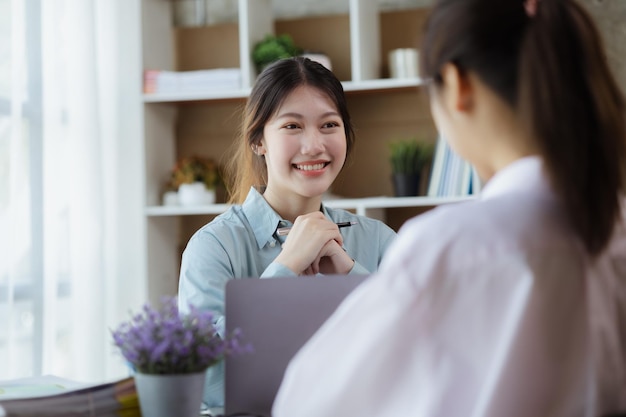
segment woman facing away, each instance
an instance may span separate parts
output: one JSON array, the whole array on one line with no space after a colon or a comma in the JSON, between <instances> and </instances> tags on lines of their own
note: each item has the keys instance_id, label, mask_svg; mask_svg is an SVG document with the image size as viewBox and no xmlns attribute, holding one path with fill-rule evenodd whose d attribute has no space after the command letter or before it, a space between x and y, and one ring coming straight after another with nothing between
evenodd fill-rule
<instances>
[{"instance_id":1,"label":"woman facing away","mask_svg":"<svg viewBox=\"0 0 626 417\"><path fill-rule=\"evenodd\" d=\"M354 134L342 86L333 73L320 64L309 59L299 57L278 61L264 70L257 79L245 107L242 130L235 157L228 172L233 206L196 232L189 241L182 256L179 286L179 307L184 311L189 304L213 311L218 330L224 331L224 290L227 280L256 277L267 278L319 274L369 274L376 271L384 253L395 236L395 232L382 222L324 206L321 199L341 170L354 143ZM204 402L210 407L223 406L223 364L209 368ZM287 235L278 234L277 228L292 227ZM337 223L357 222L350 227L338 228Z\"/></svg>"},{"instance_id":2,"label":"woman facing away","mask_svg":"<svg viewBox=\"0 0 626 417\"><path fill-rule=\"evenodd\" d=\"M455 151L472 163L486 183L479 199L467 203L439 207L404 224L376 274L350 294L290 363L274 404L273 417L393 416L431 417L468 416L480 417L597 416L626 411L626 212L624 203L626 126L624 100L609 70L597 30L586 11L573 0L436 0L426 25L421 52L421 75L428 81L431 109L437 127Z\"/></svg>"}]
</instances>

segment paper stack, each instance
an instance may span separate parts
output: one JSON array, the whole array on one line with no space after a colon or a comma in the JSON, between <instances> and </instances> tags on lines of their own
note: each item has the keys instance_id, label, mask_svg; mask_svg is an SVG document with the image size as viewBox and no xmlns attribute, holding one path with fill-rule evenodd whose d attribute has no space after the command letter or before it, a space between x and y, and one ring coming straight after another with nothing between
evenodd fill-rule
<instances>
[{"instance_id":1,"label":"paper stack","mask_svg":"<svg viewBox=\"0 0 626 417\"><path fill-rule=\"evenodd\" d=\"M23 417L27 416L48 417L84 416L97 417L119 416L124 417L141 417L141 413L134 380L131 376L117 381L93 385L81 384L51 376L7 381L0 381L0 417Z\"/></svg>"},{"instance_id":2,"label":"paper stack","mask_svg":"<svg viewBox=\"0 0 626 417\"><path fill-rule=\"evenodd\" d=\"M172 71L150 70L145 71L144 76L144 93L149 94L185 94L208 93L217 91L236 90L241 88L241 72L239 68L223 68L219 69L214 69L191 71Z\"/></svg>"}]
</instances>

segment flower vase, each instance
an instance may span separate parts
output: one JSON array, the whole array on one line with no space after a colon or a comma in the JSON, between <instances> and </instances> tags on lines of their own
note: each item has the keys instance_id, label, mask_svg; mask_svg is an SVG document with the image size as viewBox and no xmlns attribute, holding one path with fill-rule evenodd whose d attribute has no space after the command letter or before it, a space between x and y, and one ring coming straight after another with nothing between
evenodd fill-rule
<instances>
[{"instance_id":1,"label":"flower vase","mask_svg":"<svg viewBox=\"0 0 626 417\"><path fill-rule=\"evenodd\" d=\"M203 182L195 182L193 183L180 184L178 191L178 199L180 204L184 206L205 205L215 203L215 190L209 190Z\"/></svg>"},{"instance_id":2,"label":"flower vase","mask_svg":"<svg viewBox=\"0 0 626 417\"><path fill-rule=\"evenodd\" d=\"M138 373L134 375L136 388L143 417L199 417L203 398L203 393L205 382L205 371L196 373L182 374L148 374Z\"/></svg>"}]
</instances>

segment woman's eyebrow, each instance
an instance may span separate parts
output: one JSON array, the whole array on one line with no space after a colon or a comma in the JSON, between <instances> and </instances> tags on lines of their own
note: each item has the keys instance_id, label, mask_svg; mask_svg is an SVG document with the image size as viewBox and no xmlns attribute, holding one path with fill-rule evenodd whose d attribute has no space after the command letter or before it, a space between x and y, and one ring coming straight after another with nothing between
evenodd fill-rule
<instances>
[{"instance_id":1,"label":"woman's eyebrow","mask_svg":"<svg viewBox=\"0 0 626 417\"><path fill-rule=\"evenodd\" d=\"M303 119L304 117L303 115L298 113L292 112L289 112L285 113L277 114L276 119L287 118L292 118ZM330 111L320 115L319 118L325 118L331 116L339 117L339 113L335 111Z\"/></svg>"},{"instance_id":2,"label":"woman's eyebrow","mask_svg":"<svg viewBox=\"0 0 626 417\"><path fill-rule=\"evenodd\" d=\"M282 113L277 115L276 117L277 119L284 118L294 118L303 119L304 117L303 115L298 113L292 112L288 112L286 113Z\"/></svg>"}]
</instances>

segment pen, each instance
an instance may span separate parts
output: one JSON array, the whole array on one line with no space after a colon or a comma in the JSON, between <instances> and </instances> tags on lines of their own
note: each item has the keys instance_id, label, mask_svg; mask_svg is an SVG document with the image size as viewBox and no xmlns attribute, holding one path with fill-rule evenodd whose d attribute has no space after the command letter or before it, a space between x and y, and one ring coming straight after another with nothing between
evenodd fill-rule
<instances>
[{"instance_id":1,"label":"pen","mask_svg":"<svg viewBox=\"0 0 626 417\"><path fill-rule=\"evenodd\" d=\"M291 229L291 227L282 227L277 229L277 234L280 236L284 236L288 234ZM349 222L340 222L335 224L340 228L347 227L354 225L359 223L354 221L352 222L347 221Z\"/></svg>"}]
</instances>

